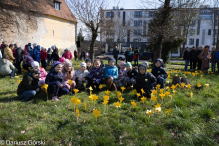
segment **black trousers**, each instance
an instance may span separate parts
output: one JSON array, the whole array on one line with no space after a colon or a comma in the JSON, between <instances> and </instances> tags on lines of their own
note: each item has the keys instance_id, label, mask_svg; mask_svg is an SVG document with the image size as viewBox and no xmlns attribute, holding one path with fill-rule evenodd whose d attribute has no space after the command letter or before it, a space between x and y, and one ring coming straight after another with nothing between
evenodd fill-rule
<instances>
[{"instance_id":1,"label":"black trousers","mask_svg":"<svg viewBox=\"0 0 219 146\"><path fill-rule=\"evenodd\" d=\"M46 68L46 61L41 61L42 66L45 70Z\"/></svg>"},{"instance_id":2,"label":"black trousers","mask_svg":"<svg viewBox=\"0 0 219 146\"><path fill-rule=\"evenodd\" d=\"M196 69L197 60L190 60L190 69Z\"/></svg>"},{"instance_id":3,"label":"black trousers","mask_svg":"<svg viewBox=\"0 0 219 146\"><path fill-rule=\"evenodd\" d=\"M202 62L202 60L198 59L198 70L201 70Z\"/></svg>"}]
</instances>

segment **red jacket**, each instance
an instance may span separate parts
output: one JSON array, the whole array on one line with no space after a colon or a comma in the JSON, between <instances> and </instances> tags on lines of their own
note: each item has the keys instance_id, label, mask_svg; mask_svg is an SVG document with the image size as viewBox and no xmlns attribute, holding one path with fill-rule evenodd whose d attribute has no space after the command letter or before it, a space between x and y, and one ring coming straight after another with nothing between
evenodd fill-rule
<instances>
[{"instance_id":1,"label":"red jacket","mask_svg":"<svg viewBox=\"0 0 219 146\"><path fill-rule=\"evenodd\" d=\"M41 55L40 58L41 56L41 61L45 61L47 57L47 52L45 51L41 51Z\"/></svg>"},{"instance_id":2,"label":"red jacket","mask_svg":"<svg viewBox=\"0 0 219 146\"><path fill-rule=\"evenodd\" d=\"M66 59L67 59L71 60L73 57L71 52L69 51L70 52L65 52L64 56L62 56Z\"/></svg>"}]
</instances>

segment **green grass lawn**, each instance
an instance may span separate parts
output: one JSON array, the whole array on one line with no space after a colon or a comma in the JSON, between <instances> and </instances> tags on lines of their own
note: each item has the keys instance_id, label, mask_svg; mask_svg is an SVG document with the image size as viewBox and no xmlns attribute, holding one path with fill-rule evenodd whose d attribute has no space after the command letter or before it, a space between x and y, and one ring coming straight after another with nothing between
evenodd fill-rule
<instances>
[{"instance_id":1,"label":"green grass lawn","mask_svg":"<svg viewBox=\"0 0 219 146\"><path fill-rule=\"evenodd\" d=\"M11 79L8 77L0 79L0 139L5 140L21 141L34 140L45 140L45 145L102 145L153 145L163 145L167 146L172 145L198 145L196 146L207 145L211 146L219 144L219 106L218 74L203 74L202 79L200 75L193 77L192 74L187 75L183 75L183 71L179 72L172 72L171 76L177 75L181 77L186 76L190 78L192 85L191 89L181 88L176 88L177 93L171 98L165 96L163 102L158 94L156 96L158 100L154 102L147 98L144 104L133 92L132 89L127 89L122 93L122 97L125 98L121 105L121 107L117 109L114 104L118 99L115 92L110 92L110 97L109 102L106 107L102 104L106 89L105 85L100 92L93 91L99 98L95 103L89 99L89 89L84 92L80 92L72 96L69 95L61 96L59 101L51 101L51 94L47 102L46 94L42 92L29 102L23 103L17 98L16 90L18 86L17 79ZM75 96L82 101L77 107L79 111L79 118L76 117L74 106L70 99ZM161 104L161 112L156 112L154 107L157 103ZM100 110L100 116L96 118L93 114L93 109ZM135 101L137 104L134 109L130 101ZM78 62L74 62L75 69L79 69ZM154 111L149 118L147 110ZM172 110L168 116L166 112L170 107ZM195 86L200 82L202 86L199 89ZM191 92L193 92L193 98L189 97ZM166 80L172 82L171 77ZM84 103L87 103L86 111ZM204 86L209 83L209 87ZM171 69L166 70L170 72ZM171 94L173 89L170 90Z\"/></svg>"}]
</instances>

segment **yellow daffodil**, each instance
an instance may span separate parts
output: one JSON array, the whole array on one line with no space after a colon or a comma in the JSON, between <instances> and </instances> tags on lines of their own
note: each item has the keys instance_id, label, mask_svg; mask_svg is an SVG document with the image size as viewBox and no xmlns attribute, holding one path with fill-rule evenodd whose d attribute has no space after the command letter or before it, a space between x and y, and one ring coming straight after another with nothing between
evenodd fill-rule
<instances>
[{"instance_id":1,"label":"yellow daffodil","mask_svg":"<svg viewBox=\"0 0 219 146\"><path fill-rule=\"evenodd\" d=\"M201 87L201 83L197 83L197 87L200 88Z\"/></svg>"},{"instance_id":2,"label":"yellow daffodil","mask_svg":"<svg viewBox=\"0 0 219 146\"><path fill-rule=\"evenodd\" d=\"M193 93L191 91L190 95L192 99L193 96Z\"/></svg>"},{"instance_id":3,"label":"yellow daffodil","mask_svg":"<svg viewBox=\"0 0 219 146\"><path fill-rule=\"evenodd\" d=\"M190 89L191 87L190 83L189 85L188 83L187 88Z\"/></svg>"},{"instance_id":4,"label":"yellow daffodil","mask_svg":"<svg viewBox=\"0 0 219 146\"><path fill-rule=\"evenodd\" d=\"M163 89L160 89L160 93L163 93Z\"/></svg>"},{"instance_id":5,"label":"yellow daffodil","mask_svg":"<svg viewBox=\"0 0 219 146\"><path fill-rule=\"evenodd\" d=\"M76 112L76 116L79 117L79 111L77 107Z\"/></svg>"},{"instance_id":6,"label":"yellow daffodil","mask_svg":"<svg viewBox=\"0 0 219 146\"><path fill-rule=\"evenodd\" d=\"M158 95L160 96L163 101L165 94L161 93L161 94Z\"/></svg>"},{"instance_id":7,"label":"yellow daffodil","mask_svg":"<svg viewBox=\"0 0 219 146\"><path fill-rule=\"evenodd\" d=\"M149 116L150 119L150 115L154 112L150 110L146 110L148 111L146 112Z\"/></svg>"},{"instance_id":8,"label":"yellow daffodil","mask_svg":"<svg viewBox=\"0 0 219 146\"><path fill-rule=\"evenodd\" d=\"M200 75L200 77L203 77L203 75Z\"/></svg>"},{"instance_id":9,"label":"yellow daffodil","mask_svg":"<svg viewBox=\"0 0 219 146\"><path fill-rule=\"evenodd\" d=\"M166 87L166 90L169 91L170 87Z\"/></svg>"},{"instance_id":10,"label":"yellow daffodil","mask_svg":"<svg viewBox=\"0 0 219 146\"><path fill-rule=\"evenodd\" d=\"M140 98L138 97L142 95L139 93L137 93L137 98Z\"/></svg>"},{"instance_id":11,"label":"yellow daffodil","mask_svg":"<svg viewBox=\"0 0 219 146\"><path fill-rule=\"evenodd\" d=\"M148 98L145 98L144 95L141 99L144 104L144 101Z\"/></svg>"},{"instance_id":12,"label":"yellow daffodil","mask_svg":"<svg viewBox=\"0 0 219 146\"><path fill-rule=\"evenodd\" d=\"M121 104L124 99L122 96L121 96L122 97L118 98L120 102Z\"/></svg>"},{"instance_id":13,"label":"yellow daffodil","mask_svg":"<svg viewBox=\"0 0 219 146\"><path fill-rule=\"evenodd\" d=\"M165 92L165 95L168 97L170 94L170 92Z\"/></svg>"},{"instance_id":14,"label":"yellow daffodil","mask_svg":"<svg viewBox=\"0 0 219 146\"><path fill-rule=\"evenodd\" d=\"M127 88L123 87L125 86L121 87L122 92Z\"/></svg>"},{"instance_id":15,"label":"yellow daffodil","mask_svg":"<svg viewBox=\"0 0 219 146\"><path fill-rule=\"evenodd\" d=\"M194 76L197 74L193 73L191 74Z\"/></svg>"},{"instance_id":16,"label":"yellow daffodil","mask_svg":"<svg viewBox=\"0 0 219 146\"><path fill-rule=\"evenodd\" d=\"M172 91L173 90L177 87L173 85L171 87Z\"/></svg>"},{"instance_id":17,"label":"yellow daffodil","mask_svg":"<svg viewBox=\"0 0 219 146\"><path fill-rule=\"evenodd\" d=\"M173 90L174 95L176 95L174 94L178 92L175 90Z\"/></svg>"},{"instance_id":18,"label":"yellow daffodil","mask_svg":"<svg viewBox=\"0 0 219 146\"><path fill-rule=\"evenodd\" d=\"M113 104L117 107L115 108L119 108L121 104L118 102L117 102Z\"/></svg>"},{"instance_id":19,"label":"yellow daffodil","mask_svg":"<svg viewBox=\"0 0 219 146\"><path fill-rule=\"evenodd\" d=\"M157 92L156 90L152 90L152 94L154 95L158 93Z\"/></svg>"},{"instance_id":20,"label":"yellow daffodil","mask_svg":"<svg viewBox=\"0 0 219 146\"><path fill-rule=\"evenodd\" d=\"M98 98L98 97L95 93L95 95L93 95L93 99L95 102Z\"/></svg>"},{"instance_id":21,"label":"yellow daffodil","mask_svg":"<svg viewBox=\"0 0 219 146\"><path fill-rule=\"evenodd\" d=\"M19 79L20 77L19 76L15 76L15 78Z\"/></svg>"},{"instance_id":22,"label":"yellow daffodil","mask_svg":"<svg viewBox=\"0 0 219 146\"><path fill-rule=\"evenodd\" d=\"M133 107L134 108L137 104L133 101L131 103Z\"/></svg>"},{"instance_id":23,"label":"yellow daffodil","mask_svg":"<svg viewBox=\"0 0 219 146\"><path fill-rule=\"evenodd\" d=\"M99 86L100 91L103 87L103 85L101 83Z\"/></svg>"},{"instance_id":24,"label":"yellow daffodil","mask_svg":"<svg viewBox=\"0 0 219 146\"><path fill-rule=\"evenodd\" d=\"M76 94L80 91L77 89L73 89L73 90L75 93Z\"/></svg>"},{"instance_id":25,"label":"yellow daffodil","mask_svg":"<svg viewBox=\"0 0 219 146\"><path fill-rule=\"evenodd\" d=\"M157 103L157 104L153 106L156 108L161 107L161 104Z\"/></svg>"},{"instance_id":26,"label":"yellow daffodil","mask_svg":"<svg viewBox=\"0 0 219 146\"><path fill-rule=\"evenodd\" d=\"M135 95L137 92L137 90L135 89L133 91Z\"/></svg>"},{"instance_id":27,"label":"yellow daffodil","mask_svg":"<svg viewBox=\"0 0 219 146\"><path fill-rule=\"evenodd\" d=\"M209 84L205 84L206 87L209 87Z\"/></svg>"},{"instance_id":28,"label":"yellow daffodil","mask_svg":"<svg viewBox=\"0 0 219 146\"><path fill-rule=\"evenodd\" d=\"M109 96L105 95L104 97L103 95L104 100L109 100Z\"/></svg>"},{"instance_id":29,"label":"yellow daffodil","mask_svg":"<svg viewBox=\"0 0 219 146\"><path fill-rule=\"evenodd\" d=\"M94 89L90 86L89 89L91 91Z\"/></svg>"},{"instance_id":30,"label":"yellow daffodil","mask_svg":"<svg viewBox=\"0 0 219 146\"><path fill-rule=\"evenodd\" d=\"M103 103L105 107L106 105L109 101L108 100L104 100Z\"/></svg>"},{"instance_id":31,"label":"yellow daffodil","mask_svg":"<svg viewBox=\"0 0 219 146\"><path fill-rule=\"evenodd\" d=\"M157 101L157 96L156 98L153 94L151 97L151 99L153 102Z\"/></svg>"},{"instance_id":32,"label":"yellow daffodil","mask_svg":"<svg viewBox=\"0 0 219 146\"><path fill-rule=\"evenodd\" d=\"M97 118L99 115L100 117L100 110L99 112L96 108L94 111L93 109L93 115Z\"/></svg>"},{"instance_id":33,"label":"yellow daffodil","mask_svg":"<svg viewBox=\"0 0 219 146\"><path fill-rule=\"evenodd\" d=\"M20 84L21 80L16 81Z\"/></svg>"},{"instance_id":34,"label":"yellow daffodil","mask_svg":"<svg viewBox=\"0 0 219 146\"><path fill-rule=\"evenodd\" d=\"M183 81L181 84L181 87L184 87L185 85L185 83Z\"/></svg>"},{"instance_id":35,"label":"yellow daffodil","mask_svg":"<svg viewBox=\"0 0 219 146\"><path fill-rule=\"evenodd\" d=\"M120 98L121 93L122 92L118 91L116 93L118 98L119 96Z\"/></svg>"},{"instance_id":36,"label":"yellow daffodil","mask_svg":"<svg viewBox=\"0 0 219 146\"><path fill-rule=\"evenodd\" d=\"M155 111L160 112L161 111L161 107L157 107L159 108L155 108Z\"/></svg>"},{"instance_id":37,"label":"yellow daffodil","mask_svg":"<svg viewBox=\"0 0 219 146\"><path fill-rule=\"evenodd\" d=\"M93 100L93 96L92 94L88 97L92 100Z\"/></svg>"},{"instance_id":38,"label":"yellow daffodil","mask_svg":"<svg viewBox=\"0 0 219 146\"><path fill-rule=\"evenodd\" d=\"M145 92L143 88L141 90L142 94L146 93Z\"/></svg>"},{"instance_id":39,"label":"yellow daffodil","mask_svg":"<svg viewBox=\"0 0 219 146\"><path fill-rule=\"evenodd\" d=\"M169 113L173 110L170 108L166 111L167 115L169 115Z\"/></svg>"},{"instance_id":40,"label":"yellow daffodil","mask_svg":"<svg viewBox=\"0 0 219 146\"><path fill-rule=\"evenodd\" d=\"M105 91L106 94L109 95L110 91L106 90L108 91Z\"/></svg>"},{"instance_id":41,"label":"yellow daffodil","mask_svg":"<svg viewBox=\"0 0 219 146\"><path fill-rule=\"evenodd\" d=\"M84 106L85 106L85 110L86 112L87 105L85 101Z\"/></svg>"},{"instance_id":42,"label":"yellow daffodil","mask_svg":"<svg viewBox=\"0 0 219 146\"><path fill-rule=\"evenodd\" d=\"M68 81L69 85L72 85L74 83L72 82L74 81L70 80Z\"/></svg>"},{"instance_id":43,"label":"yellow daffodil","mask_svg":"<svg viewBox=\"0 0 219 146\"><path fill-rule=\"evenodd\" d=\"M74 95L72 99L71 97L71 102L73 102L73 104L78 104L76 105L80 104L80 99L79 98L75 98L75 97Z\"/></svg>"},{"instance_id":44,"label":"yellow daffodil","mask_svg":"<svg viewBox=\"0 0 219 146\"><path fill-rule=\"evenodd\" d=\"M155 87L160 88L160 84L156 84L158 85Z\"/></svg>"},{"instance_id":45,"label":"yellow daffodil","mask_svg":"<svg viewBox=\"0 0 219 146\"><path fill-rule=\"evenodd\" d=\"M178 84L177 82L176 87L180 87L179 88L181 87L180 84Z\"/></svg>"}]
</instances>

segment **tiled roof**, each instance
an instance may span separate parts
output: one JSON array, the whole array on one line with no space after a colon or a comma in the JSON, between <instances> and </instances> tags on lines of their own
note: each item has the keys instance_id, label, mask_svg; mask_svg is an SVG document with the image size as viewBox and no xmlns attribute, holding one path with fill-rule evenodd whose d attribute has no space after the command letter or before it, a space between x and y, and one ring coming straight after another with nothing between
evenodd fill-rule
<instances>
[{"instance_id":1,"label":"tiled roof","mask_svg":"<svg viewBox=\"0 0 219 146\"><path fill-rule=\"evenodd\" d=\"M18 7L20 7L41 13L54 16L68 20L75 22L77 22L76 18L75 17L72 13L70 9L65 1L66 0L3 0L3 4L4 3L8 5L12 5ZM55 7L55 1L58 2L60 2L60 10L56 10Z\"/></svg>"}]
</instances>

